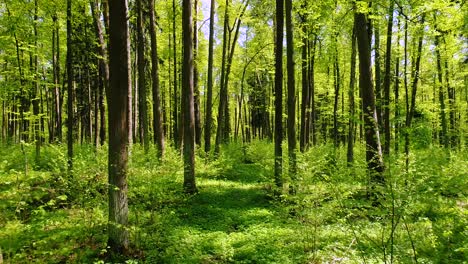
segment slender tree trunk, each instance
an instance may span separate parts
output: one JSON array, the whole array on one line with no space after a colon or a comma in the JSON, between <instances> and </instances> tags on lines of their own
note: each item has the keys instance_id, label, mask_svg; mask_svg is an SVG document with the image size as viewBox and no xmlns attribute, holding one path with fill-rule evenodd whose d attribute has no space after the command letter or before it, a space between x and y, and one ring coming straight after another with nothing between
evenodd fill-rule
<instances>
[{"instance_id":1,"label":"slender tree trunk","mask_svg":"<svg viewBox=\"0 0 468 264\"><path fill-rule=\"evenodd\" d=\"M316 134L317 128L316 123L317 117L317 113L315 99L315 59L316 47L318 36L316 35L312 43L312 47L309 46L309 60L309 98L310 112L308 124L310 131L312 135L312 143L314 146L317 145L317 132Z\"/></svg>"},{"instance_id":2,"label":"slender tree trunk","mask_svg":"<svg viewBox=\"0 0 468 264\"><path fill-rule=\"evenodd\" d=\"M175 148L179 148L181 143L179 139L179 134L183 131L179 131L179 127L178 102L179 98L177 94L178 94L178 81L177 74L178 76L177 65L177 54L176 21L176 7L175 0L172 0L172 22L173 54L173 85L174 89L173 94L173 137Z\"/></svg>"},{"instance_id":3,"label":"slender tree trunk","mask_svg":"<svg viewBox=\"0 0 468 264\"><path fill-rule=\"evenodd\" d=\"M198 44L198 27L197 23L198 17L198 0L194 0L194 10L193 33L193 53L194 59L193 57L194 62L193 67L194 71L193 73L194 95L194 100L195 122L195 141L198 146L202 145L201 144L201 135L202 131L201 127L200 106L200 92L198 83L199 81L199 76L197 64Z\"/></svg>"},{"instance_id":4,"label":"slender tree trunk","mask_svg":"<svg viewBox=\"0 0 468 264\"><path fill-rule=\"evenodd\" d=\"M374 45L375 59L375 79L376 107L378 123L379 128L381 131L383 127L382 112L382 99L381 76L381 67L380 44L380 31L378 22L376 22L374 26L374 30L375 34L374 37L375 41Z\"/></svg>"},{"instance_id":5,"label":"slender tree trunk","mask_svg":"<svg viewBox=\"0 0 468 264\"><path fill-rule=\"evenodd\" d=\"M372 79L371 58L370 46L368 38L367 26L368 26L365 14L357 12L355 16L356 33L358 46L360 76L359 77L359 83L362 94L365 132L366 146L366 157L367 165L370 175L371 186L377 184L382 184L384 181L383 173L385 168L383 163L378 126L378 119L375 104L373 84Z\"/></svg>"},{"instance_id":6,"label":"slender tree trunk","mask_svg":"<svg viewBox=\"0 0 468 264\"><path fill-rule=\"evenodd\" d=\"M209 46L208 57L208 61L207 92L206 99L205 122L205 152L209 153L211 149L211 137L212 115L212 101L213 79L213 57L214 35L214 26L215 20L214 22L215 1L211 0L210 13Z\"/></svg>"},{"instance_id":7,"label":"slender tree trunk","mask_svg":"<svg viewBox=\"0 0 468 264\"><path fill-rule=\"evenodd\" d=\"M110 13L109 18L109 30L110 78L109 101L109 160L108 164L109 176L109 202L108 245L113 253L121 254L128 252L129 240L128 228L127 171L128 156L129 148L130 114L128 108L131 107L128 94L131 89L130 64L130 52L127 3L126 1L110 0L109 9Z\"/></svg>"},{"instance_id":8,"label":"slender tree trunk","mask_svg":"<svg viewBox=\"0 0 468 264\"><path fill-rule=\"evenodd\" d=\"M437 65L439 94L440 112L441 129L439 138L440 140L440 144L441 144L447 149L449 146L449 140L447 132L447 127L445 103L443 84L443 75L441 63L440 46L440 37L437 35L435 38L435 48ZM435 15L434 13L434 17L435 19Z\"/></svg>"},{"instance_id":9,"label":"slender tree trunk","mask_svg":"<svg viewBox=\"0 0 468 264\"><path fill-rule=\"evenodd\" d=\"M228 45L228 33L229 15L228 17L229 2L230 1L226 0L225 7L224 21L223 40L222 62L221 71L220 84L219 103L218 108L217 129L215 147L215 154L219 154L220 145L224 140L223 135L224 137L225 121L225 115L227 103L227 92L225 89L225 75L226 61Z\"/></svg>"},{"instance_id":10,"label":"slender tree trunk","mask_svg":"<svg viewBox=\"0 0 468 264\"><path fill-rule=\"evenodd\" d=\"M303 33L301 50L302 52L301 56L302 62L301 61L302 84L302 95L301 114L300 137L300 151L303 152L308 148L308 144L307 135L308 137L307 128L308 128L307 124L309 112L309 94L308 63L308 47L307 28L307 24L306 15L303 15L302 22L302 35Z\"/></svg>"},{"instance_id":11,"label":"slender tree trunk","mask_svg":"<svg viewBox=\"0 0 468 264\"><path fill-rule=\"evenodd\" d=\"M400 59L399 55L397 55L395 65L395 86L394 90L395 94L395 121L396 119L395 126L395 153L398 154L399 152L399 143L400 137L399 139L401 123L400 122L400 111L399 94L400 76L399 78L400 72ZM397 34L397 42L395 43L400 43L400 36L401 35ZM398 19L398 25L397 27L399 31L400 29L400 22Z\"/></svg>"},{"instance_id":12,"label":"slender tree trunk","mask_svg":"<svg viewBox=\"0 0 468 264\"><path fill-rule=\"evenodd\" d=\"M283 41L284 19L284 9L283 0L276 0L276 19L275 58L275 133L274 137L275 149L274 153L275 155L275 162L274 167L275 183L278 188L282 188L283 181L282 178L282 150L283 128L283 121L282 117L283 101L282 95L283 69Z\"/></svg>"},{"instance_id":13,"label":"slender tree trunk","mask_svg":"<svg viewBox=\"0 0 468 264\"><path fill-rule=\"evenodd\" d=\"M404 38L404 43L405 41L404 50L404 78L405 100L405 105L406 115L404 133L405 143L404 147L405 155L405 164L406 170L408 173L409 165L409 130L409 126L408 124L410 112L409 101L408 78L407 76L408 72L407 70L408 66L408 21L406 18L405 22L404 31L405 29Z\"/></svg>"},{"instance_id":14,"label":"slender tree trunk","mask_svg":"<svg viewBox=\"0 0 468 264\"><path fill-rule=\"evenodd\" d=\"M295 75L294 48L294 43L292 13L292 0L286 0L285 6L286 10L286 24L287 46L287 64L288 84L287 82L288 90L288 117L287 121L288 131L288 145L289 167L289 172L291 179L292 183L290 192L295 193L297 189L297 178L296 176L297 172L296 149L296 130L295 113L296 115L295 106L296 102L295 81Z\"/></svg>"},{"instance_id":15,"label":"slender tree trunk","mask_svg":"<svg viewBox=\"0 0 468 264\"><path fill-rule=\"evenodd\" d=\"M34 127L35 153L35 159L37 163L40 158L40 152L42 140L41 135L39 111L39 105L40 101L39 92L40 87L39 83L38 60L38 34L37 30L38 16L38 1L34 0L35 9L34 10L34 21L33 25L34 37L34 63L33 67L34 73L33 97L32 101L33 107L34 123L33 121Z\"/></svg>"},{"instance_id":16,"label":"slender tree trunk","mask_svg":"<svg viewBox=\"0 0 468 264\"><path fill-rule=\"evenodd\" d=\"M385 136L384 145L384 154L388 156L390 153L391 138L390 123L390 96L391 74L391 57L392 47L391 49L392 41L393 18L394 6L394 2L395 1L391 0L389 9L388 14L389 18L388 19L387 27L386 50L385 66L384 87L384 97L382 102L383 114L384 132Z\"/></svg>"},{"instance_id":17,"label":"slender tree trunk","mask_svg":"<svg viewBox=\"0 0 468 264\"><path fill-rule=\"evenodd\" d=\"M334 94L333 120L333 137L334 147L337 148L339 144L339 140L338 115L338 105L339 101L340 85L340 73L339 64L338 51L338 47L337 34L335 37L335 45L334 77L334 85L335 89Z\"/></svg>"},{"instance_id":18,"label":"slender tree trunk","mask_svg":"<svg viewBox=\"0 0 468 264\"><path fill-rule=\"evenodd\" d=\"M444 66L445 70L445 81L447 88L449 108L449 115L450 127L448 131L448 134L450 142L451 147L454 148L456 147L460 140L458 134L456 120L456 115L457 111L456 106L455 88L450 85L449 69L448 60L448 56L446 48L447 45L445 41L445 36L443 39L445 46L445 53L446 53Z\"/></svg>"},{"instance_id":19,"label":"slender tree trunk","mask_svg":"<svg viewBox=\"0 0 468 264\"><path fill-rule=\"evenodd\" d=\"M145 73L145 39L143 31L144 27L142 0L137 0L136 4L137 6L137 45L138 67L138 105L139 119L140 127L139 125L140 142L144 147L145 154L149 152L149 136L147 102L147 93Z\"/></svg>"},{"instance_id":20,"label":"slender tree trunk","mask_svg":"<svg viewBox=\"0 0 468 264\"><path fill-rule=\"evenodd\" d=\"M73 168L73 128L74 124L73 105L73 62L72 37L72 0L67 0L67 99L67 134L68 164L68 168L70 172Z\"/></svg>"},{"instance_id":21,"label":"slender tree trunk","mask_svg":"<svg viewBox=\"0 0 468 264\"><path fill-rule=\"evenodd\" d=\"M350 82L348 95L349 97L349 122L348 133L347 156L347 162L350 166L354 161L354 142L355 118L355 100L354 96L356 69L356 28L353 24L352 34L351 47L351 55Z\"/></svg>"},{"instance_id":22,"label":"slender tree trunk","mask_svg":"<svg viewBox=\"0 0 468 264\"><path fill-rule=\"evenodd\" d=\"M164 156L165 148L164 136L163 119L161 103L160 89L159 76L159 62L157 46L156 19L155 17L154 0L148 0L149 6L150 25L151 51L151 55L152 67L151 71L152 79L153 107L153 117L154 141L157 146L158 152L158 157L160 160Z\"/></svg>"},{"instance_id":23,"label":"slender tree trunk","mask_svg":"<svg viewBox=\"0 0 468 264\"><path fill-rule=\"evenodd\" d=\"M183 96L182 112L184 112L184 123L183 121L184 129L184 142L183 146L184 160L184 191L187 193L192 194L197 192L195 181L195 135L194 98L193 75L193 54L192 47L193 49L192 36L193 38L192 29L192 5L191 0L183 0L183 5L182 24L183 28L182 32L183 36L183 45L184 49L182 69L182 88Z\"/></svg>"}]
</instances>

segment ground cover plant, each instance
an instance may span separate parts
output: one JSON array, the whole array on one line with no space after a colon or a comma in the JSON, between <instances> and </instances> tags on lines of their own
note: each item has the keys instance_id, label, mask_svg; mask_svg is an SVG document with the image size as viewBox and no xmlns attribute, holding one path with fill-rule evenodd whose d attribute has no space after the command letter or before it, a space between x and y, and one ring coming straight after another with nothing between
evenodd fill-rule
<instances>
[{"instance_id":1,"label":"ground cover plant","mask_svg":"<svg viewBox=\"0 0 468 264\"><path fill-rule=\"evenodd\" d=\"M176 151L169 149L168 155L162 163L145 155L142 148L134 146L129 168L129 226L132 254L119 260L128 263L394 263L461 263L466 262L468 241L467 205L468 163L462 152L449 156L438 148L421 150L411 157L413 166L406 172L403 157L395 157L390 168L388 185L383 187L386 197L378 207L373 207L366 196L366 166L364 162L357 163L352 169L335 157L345 155L342 150L335 151L332 146L318 146L300 156L298 164L300 179L296 195L274 196L271 142L256 141L246 147L239 144L228 145L218 160L206 162L204 157L197 157L199 193L188 196L182 193L183 167ZM105 147L96 153L92 147L82 146L77 149L77 158L73 178L66 173L65 148L52 146L45 148L41 162L36 165L30 163L34 147L25 145L23 153L18 146L2 148L0 245L4 263L109 263L106 241L107 213L107 201ZM357 156L363 155L359 147Z\"/></svg>"}]
</instances>

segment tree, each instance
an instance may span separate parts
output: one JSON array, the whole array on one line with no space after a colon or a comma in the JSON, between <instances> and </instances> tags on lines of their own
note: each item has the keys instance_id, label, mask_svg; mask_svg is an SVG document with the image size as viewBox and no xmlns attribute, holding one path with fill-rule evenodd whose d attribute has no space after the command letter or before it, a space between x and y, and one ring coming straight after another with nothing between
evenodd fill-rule
<instances>
[{"instance_id":1,"label":"tree","mask_svg":"<svg viewBox=\"0 0 468 264\"><path fill-rule=\"evenodd\" d=\"M211 0L210 9L209 43L208 60L207 87L207 91L205 113L205 152L209 153L211 149L211 137L212 115L212 101L213 79L213 57L214 35L214 19L215 1Z\"/></svg>"},{"instance_id":2,"label":"tree","mask_svg":"<svg viewBox=\"0 0 468 264\"><path fill-rule=\"evenodd\" d=\"M383 172L385 168L383 163L378 126L377 111L376 113L375 98L372 77L370 43L368 37L369 37L367 29L368 25L366 15L364 12L359 9L355 11L355 21L359 60L359 71L360 69L359 82L363 106L364 124L365 129L366 157L367 165L370 176L371 183L376 184L380 184L384 182Z\"/></svg>"},{"instance_id":3,"label":"tree","mask_svg":"<svg viewBox=\"0 0 468 264\"><path fill-rule=\"evenodd\" d=\"M139 119L140 127L139 131L140 141L144 147L145 153L149 152L149 136L148 127L147 94L145 72L145 39L143 31L144 27L143 14L142 0L136 0L137 10L137 40L138 82L138 100L139 98L138 107Z\"/></svg>"},{"instance_id":4,"label":"tree","mask_svg":"<svg viewBox=\"0 0 468 264\"><path fill-rule=\"evenodd\" d=\"M154 137L154 141L157 146L158 150L158 158L162 158L164 156L165 148L164 136L163 119L161 103L160 89L159 82L159 63L157 43L156 24L154 5L154 0L148 0L149 5L150 27L149 29L150 33L151 45L151 59L152 65L151 72L152 80L153 106L153 121Z\"/></svg>"},{"instance_id":5,"label":"tree","mask_svg":"<svg viewBox=\"0 0 468 264\"><path fill-rule=\"evenodd\" d=\"M70 172L73 168L73 127L74 123L73 106L73 80L74 76L73 71L73 60L72 37L72 0L67 0L67 63L66 65L67 71L67 130L68 167Z\"/></svg>"},{"instance_id":6,"label":"tree","mask_svg":"<svg viewBox=\"0 0 468 264\"><path fill-rule=\"evenodd\" d=\"M356 68L356 27L354 23L352 30L351 51L351 57L350 82L348 95L349 97L349 112L350 118L349 116L348 136L347 155L347 159L348 165L352 164L354 160L354 142L355 112L355 100L354 96Z\"/></svg>"},{"instance_id":7,"label":"tree","mask_svg":"<svg viewBox=\"0 0 468 264\"><path fill-rule=\"evenodd\" d=\"M227 106L228 102L227 103L228 96L225 84L226 73L225 69L226 67L226 61L228 45L229 19L229 0L226 0L225 5L224 23L223 30L223 40L222 61L220 83L220 88L219 99L217 125L216 136L215 149L215 153L218 154L220 149L220 145L225 139L225 123L227 118L225 114L226 112L225 110Z\"/></svg>"},{"instance_id":8,"label":"tree","mask_svg":"<svg viewBox=\"0 0 468 264\"><path fill-rule=\"evenodd\" d=\"M309 90L308 65L308 52L307 23L307 19L306 14L302 14L302 37L301 58L302 94L301 114L300 137L300 151L303 152L307 149L308 145L307 134L308 127L307 125L308 121L309 109L309 97L310 99ZM305 6L302 7L305 8Z\"/></svg>"},{"instance_id":9,"label":"tree","mask_svg":"<svg viewBox=\"0 0 468 264\"><path fill-rule=\"evenodd\" d=\"M384 85L384 97L382 102L383 114L384 132L385 136L384 145L384 155L390 155L391 136L390 125L390 105L389 107L390 98L391 71L392 38L393 22L394 4L393 0L391 0L388 13L387 31L386 50L385 66Z\"/></svg>"},{"instance_id":10,"label":"tree","mask_svg":"<svg viewBox=\"0 0 468 264\"><path fill-rule=\"evenodd\" d=\"M130 69L130 59L129 32L127 19L128 15L127 1L123 0L110 0L109 5L109 35L110 75L109 104L109 152L108 156L109 186L109 208L108 231L108 245L114 253L124 253L128 250L129 242L129 238L127 226L128 222L127 177L127 171L129 140L129 106L128 94L131 86Z\"/></svg>"},{"instance_id":11,"label":"tree","mask_svg":"<svg viewBox=\"0 0 468 264\"><path fill-rule=\"evenodd\" d=\"M198 16L198 0L194 0L194 6L193 37L193 56L194 64L193 68L194 74L193 72L194 92L194 101L195 123L195 141L198 146L202 145L201 144L201 136L202 130L201 126L200 101L200 92L198 83L199 81L199 73L196 61L197 61L198 47L198 22L197 24Z\"/></svg>"},{"instance_id":12,"label":"tree","mask_svg":"<svg viewBox=\"0 0 468 264\"><path fill-rule=\"evenodd\" d=\"M283 40L284 18L284 9L283 0L276 0L276 15L275 60L275 83L274 87L275 95L275 118L274 149L275 161L274 167L275 183L278 188L281 188L283 183L282 178L282 151L283 127L282 111L283 107L282 98L283 66Z\"/></svg>"},{"instance_id":13,"label":"tree","mask_svg":"<svg viewBox=\"0 0 468 264\"><path fill-rule=\"evenodd\" d=\"M177 36L176 21L177 11L176 7L175 0L172 0L172 28L173 50L173 90L174 88L173 97L173 136L174 144L176 148L180 147L182 143L182 135L183 133L182 128L182 124L179 124L179 116L178 112L179 98L177 94L178 92L178 85L177 48ZM183 116L180 116L181 121ZM182 113L183 115L183 110Z\"/></svg>"},{"instance_id":14,"label":"tree","mask_svg":"<svg viewBox=\"0 0 468 264\"><path fill-rule=\"evenodd\" d=\"M289 166L289 170L290 176L292 180L292 187L296 184L297 165L296 156L296 141L295 104L295 77L294 48L294 44L292 14L292 0L286 0L286 24L287 46L287 70L288 80L287 84L288 88L288 117L287 121L288 133L288 146ZM296 191L294 186L291 190L293 193Z\"/></svg>"},{"instance_id":15,"label":"tree","mask_svg":"<svg viewBox=\"0 0 468 264\"><path fill-rule=\"evenodd\" d=\"M191 194L196 193L197 191L195 180L195 146L194 101L193 72L193 63L192 20L192 4L191 0L183 0L182 26L183 44L184 51L183 55L182 74L182 99L183 97L182 109L184 120L183 124L184 142L183 146L184 166L184 192Z\"/></svg>"}]
</instances>

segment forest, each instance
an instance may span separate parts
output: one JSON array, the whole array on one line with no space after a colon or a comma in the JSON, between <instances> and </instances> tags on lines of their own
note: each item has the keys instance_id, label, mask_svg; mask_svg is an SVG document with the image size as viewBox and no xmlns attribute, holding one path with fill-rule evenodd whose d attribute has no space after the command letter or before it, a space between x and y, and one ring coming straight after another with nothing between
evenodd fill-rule
<instances>
[{"instance_id":1,"label":"forest","mask_svg":"<svg viewBox=\"0 0 468 264\"><path fill-rule=\"evenodd\" d=\"M0 92L1 114L0 153L0 264L7 263L428 263L467 263L468 251L468 7L465 0L69 0L0 0Z\"/></svg>"}]
</instances>

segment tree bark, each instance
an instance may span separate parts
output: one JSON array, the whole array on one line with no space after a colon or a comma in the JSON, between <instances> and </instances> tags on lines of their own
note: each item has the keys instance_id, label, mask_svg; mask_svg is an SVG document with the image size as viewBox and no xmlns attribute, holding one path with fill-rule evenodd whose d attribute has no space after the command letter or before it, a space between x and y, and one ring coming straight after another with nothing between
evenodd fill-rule
<instances>
[{"instance_id":1,"label":"tree bark","mask_svg":"<svg viewBox=\"0 0 468 264\"><path fill-rule=\"evenodd\" d=\"M151 52L152 70L151 68L152 84L153 108L153 118L154 140L158 150L157 154L159 159L163 158L165 151L163 120L160 91L159 74L159 62L157 46L156 19L155 17L154 0L148 0L149 6L150 25Z\"/></svg>"},{"instance_id":2,"label":"tree bark","mask_svg":"<svg viewBox=\"0 0 468 264\"><path fill-rule=\"evenodd\" d=\"M110 74L109 105L109 159L108 163L109 179L109 196L108 245L113 253L120 254L128 252L129 236L127 228L128 222L127 176L127 169L129 145L130 118L129 111L130 106L128 98L128 94L131 88L130 65L130 55L129 32L127 19L128 15L127 1L123 0L110 0L109 7L109 34Z\"/></svg>"},{"instance_id":3,"label":"tree bark","mask_svg":"<svg viewBox=\"0 0 468 264\"><path fill-rule=\"evenodd\" d=\"M148 153L149 149L149 141L148 122L147 99L147 93L145 73L145 39L143 31L144 25L143 13L142 0L136 0L137 10L137 45L138 67L138 108L139 116L138 114L140 124L139 128L140 142L143 145L145 153Z\"/></svg>"},{"instance_id":4,"label":"tree bark","mask_svg":"<svg viewBox=\"0 0 468 264\"><path fill-rule=\"evenodd\" d=\"M303 152L308 148L307 142L307 128L308 128L307 124L309 112L309 100L310 96L309 94L308 63L308 47L307 28L307 24L306 15L303 15L302 20L302 35L303 33L301 50L302 52L301 57L302 61L301 62L302 84L302 95L301 114L300 137L300 151Z\"/></svg>"},{"instance_id":5,"label":"tree bark","mask_svg":"<svg viewBox=\"0 0 468 264\"><path fill-rule=\"evenodd\" d=\"M197 191L195 180L195 135L194 112L194 98L193 75L193 54L192 47L193 49L192 36L192 5L191 0L183 0L182 28L184 53L183 54L182 74L183 100L182 109L184 120L183 124L184 138L183 150L184 162L184 192L191 194L196 193Z\"/></svg>"},{"instance_id":6,"label":"tree bark","mask_svg":"<svg viewBox=\"0 0 468 264\"><path fill-rule=\"evenodd\" d=\"M399 153L400 127L401 126L400 121L400 111L399 94L400 76L399 78L400 72L400 59L399 55L397 55L395 65L395 84L394 88L395 98L395 138L395 153L397 154ZM401 35L397 34L397 40L396 44L400 42L400 36ZM398 31L400 28L400 22L398 19L398 27L397 25Z\"/></svg>"},{"instance_id":7,"label":"tree bark","mask_svg":"<svg viewBox=\"0 0 468 264\"><path fill-rule=\"evenodd\" d=\"M174 89L173 94L173 138L175 147L178 148L180 147L181 141L180 139L182 131L179 131L181 126L179 123L178 104L179 97L177 96L178 90L178 81L177 74L178 76L177 65L177 54L176 21L176 7L175 0L172 0L172 27L173 33L172 31L173 45L173 85Z\"/></svg>"},{"instance_id":8,"label":"tree bark","mask_svg":"<svg viewBox=\"0 0 468 264\"><path fill-rule=\"evenodd\" d=\"M193 33L193 57L194 63L193 70L194 98L195 123L195 141L198 146L202 145L201 144L201 135L202 131L201 127L200 106L200 92L198 83L199 81L199 76L197 64L198 42L198 27L197 23L198 15L198 0L194 0L194 10Z\"/></svg>"},{"instance_id":9,"label":"tree bark","mask_svg":"<svg viewBox=\"0 0 468 264\"><path fill-rule=\"evenodd\" d=\"M39 83L38 60L38 34L37 30L38 16L38 1L34 0L34 6L35 4L34 13L34 20L33 24L34 38L34 61L33 68L34 74L32 102L33 106L34 123L34 129L35 151L35 158L36 162L39 162L41 145L42 141L41 137L41 133L39 111L39 105L40 101L39 92L40 87Z\"/></svg>"},{"instance_id":10,"label":"tree bark","mask_svg":"<svg viewBox=\"0 0 468 264\"><path fill-rule=\"evenodd\" d=\"M309 97L310 113L308 117L308 123L309 128L306 129L308 135L310 130L312 142L313 146L317 145L317 132L316 134L317 128L316 123L317 117L317 113L315 99L315 61L316 45L318 37L317 34L312 42L309 41L308 55L309 59L309 69L308 73L309 85ZM307 141L309 140L309 136L307 136Z\"/></svg>"},{"instance_id":11,"label":"tree bark","mask_svg":"<svg viewBox=\"0 0 468 264\"><path fill-rule=\"evenodd\" d=\"M69 173L73 168L73 127L74 123L73 106L73 62L72 37L72 0L67 0L67 63L67 111L67 143L68 165Z\"/></svg>"},{"instance_id":12,"label":"tree bark","mask_svg":"<svg viewBox=\"0 0 468 264\"><path fill-rule=\"evenodd\" d=\"M335 36L335 51L334 72L334 85L335 89L334 94L333 120L333 137L334 147L337 148L339 144L339 136L338 111L339 98L340 88L340 70L339 66L338 47L338 42L337 38L338 36L338 32Z\"/></svg>"},{"instance_id":13,"label":"tree bark","mask_svg":"<svg viewBox=\"0 0 468 264\"><path fill-rule=\"evenodd\" d=\"M224 140L223 135L224 137L225 121L226 117L225 115L227 104L227 92L225 88L225 75L226 61L228 45L228 33L229 15L228 17L229 2L230 1L226 0L225 5L223 39L222 61L220 83L219 104L218 106L217 129L215 147L215 154L219 154L220 145Z\"/></svg>"},{"instance_id":14,"label":"tree bark","mask_svg":"<svg viewBox=\"0 0 468 264\"><path fill-rule=\"evenodd\" d=\"M382 100L381 77L381 67L380 44L380 31L378 22L374 24L374 30L375 34L374 37L375 41L374 45L375 59L375 82L376 110L377 112L378 126L381 131L383 127L382 118Z\"/></svg>"},{"instance_id":15,"label":"tree bark","mask_svg":"<svg viewBox=\"0 0 468 264\"><path fill-rule=\"evenodd\" d=\"M211 149L211 137L212 115L212 101L213 79L213 57L214 35L214 22L215 1L211 0L210 13L209 46L208 57L207 92L206 102L205 121L205 152L209 153Z\"/></svg>"},{"instance_id":16,"label":"tree bark","mask_svg":"<svg viewBox=\"0 0 468 264\"><path fill-rule=\"evenodd\" d=\"M283 183L282 176L282 149L283 129L282 118L283 100L282 96L283 68L283 41L284 19L284 9L283 0L276 0L276 16L275 59L275 122L274 145L275 143L274 152L275 158L274 171L275 181L276 187L281 188Z\"/></svg>"},{"instance_id":17,"label":"tree bark","mask_svg":"<svg viewBox=\"0 0 468 264\"><path fill-rule=\"evenodd\" d=\"M364 120L366 147L366 158L368 170L370 174L370 180L372 185L378 184L382 184L384 181L383 173L385 168L383 163L378 126L378 122L374 96L374 91L372 79L371 58L370 46L368 38L367 25L367 19L365 14L356 11L355 16L356 33L358 46L360 76L359 77L359 86L360 86L363 104Z\"/></svg>"},{"instance_id":18,"label":"tree bark","mask_svg":"<svg viewBox=\"0 0 468 264\"><path fill-rule=\"evenodd\" d=\"M443 75L441 63L440 46L440 36L437 35L435 38L435 47L437 67L438 84L439 90L438 95L439 93L440 112L440 116L441 128L440 135L439 140L440 138L440 144L444 146L447 149L449 146L449 140L447 132L446 110L445 103L445 99L443 85ZM434 17L435 19L435 15L434 13Z\"/></svg>"},{"instance_id":19,"label":"tree bark","mask_svg":"<svg viewBox=\"0 0 468 264\"><path fill-rule=\"evenodd\" d=\"M384 145L384 154L388 156L390 153L391 138L390 123L390 105L389 107L390 99L391 70L392 36L393 20L394 5L394 1L391 0L389 9L388 14L389 18L387 24L386 47L385 69L384 84L384 97L382 102L383 114L384 132L385 136Z\"/></svg>"},{"instance_id":20,"label":"tree bark","mask_svg":"<svg viewBox=\"0 0 468 264\"><path fill-rule=\"evenodd\" d=\"M296 127L295 116L296 112L295 109L296 101L295 82L295 78L294 45L293 26L292 15L292 0L286 0L285 4L286 12L286 25L287 47L287 69L288 79L287 83L288 89L288 117L287 121L288 133L288 145L289 167L289 172L292 182L290 192L295 193L297 189L297 178L296 176L297 172L296 149Z\"/></svg>"},{"instance_id":21,"label":"tree bark","mask_svg":"<svg viewBox=\"0 0 468 264\"><path fill-rule=\"evenodd\" d=\"M356 27L357 26L353 25L352 34L351 47L351 51L350 82L348 95L349 97L349 121L348 134L347 155L347 162L350 166L354 161L354 139L355 117L355 96L354 96L356 69Z\"/></svg>"}]
</instances>

